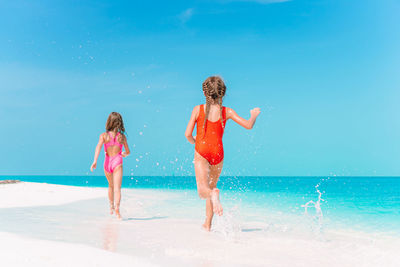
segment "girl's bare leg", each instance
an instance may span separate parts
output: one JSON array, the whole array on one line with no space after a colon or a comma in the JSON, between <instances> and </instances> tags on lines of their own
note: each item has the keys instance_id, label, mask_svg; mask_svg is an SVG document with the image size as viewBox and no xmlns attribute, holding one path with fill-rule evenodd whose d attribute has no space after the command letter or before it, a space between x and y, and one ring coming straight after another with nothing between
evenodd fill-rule
<instances>
[{"instance_id":1,"label":"girl's bare leg","mask_svg":"<svg viewBox=\"0 0 400 267\"><path fill-rule=\"evenodd\" d=\"M213 206L211 200L212 199L207 199L206 202L206 216L205 223L204 221L203 227L205 230L209 231L211 230L211 226L213 215Z\"/></svg>"},{"instance_id":2,"label":"girl's bare leg","mask_svg":"<svg viewBox=\"0 0 400 267\"><path fill-rule=\"evenodd\" d=\"M110 214L113 214L114 210L114 189L113 174L105 171L104 172L108 182L108 195L110 206Z\"/></svg>"},{"instance_id":3,"label":"girl's bare leg","mask_svg":"<svg viewBox=\"0 0 400 267\"><path fill-rule=\"evenodd\" d=\"M208 181L208 177L209 171L210 166L207 160L202 157L201 155L196 152L195 153L194 162L196 178L197 188L198 193L200 198L205 199L209 199L211 195L212 191L210 188Z\"/></svg>"},{"instance_id":4,"label":"girl's bare leg","mask_svg":"<svg viewBox=\"0 0 400 267\"><path fill-rule=\"evenodd\" d=\"M212 203L212 208L213 212L219 214L217 215L222 215L222 207L219 201L219 190L215 188L211 188L209 181L209 176L211 168L212 168L206 159L205 159L199 154L196 151L194 161L196 177L197 187L198 193L201 198L208 200ZM222 164L221 167L222 169Z\"/></svg>"},{"instance_id":5,"label":"girl's bare leg","mask_svg":"<svg viewBox=\"0 0 400 267\"><path fill-rule=\"evenodd\" d=\"M122 175L123 173L121 164L120 166L116 167L113 174L114 188L114 194L115 208L115 212L118 219L121 219L120 210L119 211L120 206L121 194Z\"/></svg>"},{"instance_id":6,"label":"girl's bare leg","mask_svg":"<svg viewBox=\"0 0 400 267\"><path fill-rule=\"evenodd\" d=\"M216 188L222 169L223 165L223 161L217 165L212 165L210 166L209 179L209 185L211 189L212 189ZM211 227L212 220L214 213L213 205L211 199L207 199L206 204L206 218L205 222L202 226L208 231L210 231ZM221 207L221 216L223 211L222 206Z\"/></svg>"}]
</instances>

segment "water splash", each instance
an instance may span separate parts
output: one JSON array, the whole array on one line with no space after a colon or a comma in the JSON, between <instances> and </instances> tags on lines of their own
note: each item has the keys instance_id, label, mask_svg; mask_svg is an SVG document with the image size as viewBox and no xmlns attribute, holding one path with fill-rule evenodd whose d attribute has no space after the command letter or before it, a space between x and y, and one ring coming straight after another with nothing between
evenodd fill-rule
<instances>
[{"instance_id":1,"label":"water splash","mask_svg":"<svg viewBox=\"0 0 400 267\"><path fill-rule=\"evenodd\" d=\"M323 213L321 207L321 201L326 201L320 197L322 197L322 193L319 189L320 183L318 183L315 187L316 190L318 194L318 200L315 202L311 200L306 203L307 204L301 205L302 208L303 206L305 210L304 213L305 215L309 215L308 213L308 209L310 208L314 208L315 210L315 216L313 216L313 219L316 220L317 224L317 228L315 229L317 233L320 233L322 227L323 221Z\"/></svg>"},{"instance_id":2,"label":"water splash","mask_svg":"<svg viewBox=\"0 0 400 267\"><path fill-rule=\"evenodd\" d=\"M222 216L215 216L213 225L214 224L212 228L213 232L219 233L223 235L227 240L236 240L238 237L241 231L241 226L240 219L239 208L240 207L236 206L227 211L224 211L224 215Z\"/></svg>"}]
</instances>

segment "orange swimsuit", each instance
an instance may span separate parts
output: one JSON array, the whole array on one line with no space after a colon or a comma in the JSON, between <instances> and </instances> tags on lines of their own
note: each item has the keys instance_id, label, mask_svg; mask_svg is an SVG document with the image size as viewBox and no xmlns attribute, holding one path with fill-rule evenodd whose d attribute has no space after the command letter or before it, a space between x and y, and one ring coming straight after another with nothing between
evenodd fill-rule
<instances>
[{"instance_id":1,"label":"orange swimsuit","mask_svg":"<svg viewBox=\"0 0 400 267\"><path fill-rule=\"evenodd\" d=\"M197 133L195 145L195 150L211 164L209 165L217 165L222 161L224 157L224 153L222 139L224 131L226 120L226 108L223 106L222 113L223 126L221 123L221 119L215 122L207 121L204 128L203 128L205 117L204 105L200 105L200 112L197 119Z\"/></svg>"}]
</instances>

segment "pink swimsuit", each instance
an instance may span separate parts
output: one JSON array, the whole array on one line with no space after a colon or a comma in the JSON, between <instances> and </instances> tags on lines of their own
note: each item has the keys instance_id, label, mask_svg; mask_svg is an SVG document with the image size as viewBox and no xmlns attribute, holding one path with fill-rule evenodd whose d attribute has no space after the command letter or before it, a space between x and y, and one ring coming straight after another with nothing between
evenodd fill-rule
<instances>
[{"instance_id":1,"label":"pink swimsuit","mask_svg":"<svg viewBox=\"0 0 400 267\"><path fill-rule=\"evenodd\" d=\"M120 134L118 132L114 138L111 137L110 132L108 132L110 139L110 141L104 144L105 156L104 167L105 171L112 174L116 167L122 165L123 161L121 153L122 153L122 148L123 144L119 143L117 139ZM107 148L111 146L118 146L120 147L120 151L117 155L113 156L109 156L107 153Z\"/></svg>"}]
</instances>

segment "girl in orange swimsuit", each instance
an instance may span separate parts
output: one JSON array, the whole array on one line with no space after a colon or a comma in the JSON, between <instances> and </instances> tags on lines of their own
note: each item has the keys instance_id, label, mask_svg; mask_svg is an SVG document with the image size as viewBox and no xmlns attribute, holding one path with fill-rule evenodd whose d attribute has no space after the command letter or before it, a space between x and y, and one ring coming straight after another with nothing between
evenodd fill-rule
<instances>
[{"instance_id":1,"label":"girl in orange swimsuit","mask_svg":"<svg viewBox=\"0 0 400 267\"><path fill-rule=\"evenodd\" d=\"M125 130L121 114L113 111L109 116L106 123L106 132L101 134L97 146L96 145L94 160L91 166L92 173L97 166L97 162L101 149L104 143L105 156L104 165L104 172L109 184L108 193L110 204L110 213L113 214L114 210L118 219L122 219L119 211L121 196L121 188L123 171L122 166L123 161L122 158L128 156L130 152L127 142L126 136L124 134ZM125 151L121 151L124 146Z\"/></svg>"},{"instance_id":2,"label":"girl in orange swimsuit","mask_svg":"<svg viewBox=\"0 0 400 267\"><path fill-rule=\"evenodd\" d=\"M214 212L221 216L223 211L219 198L219 191L216 187L223 165L224 153L222 139L227 120L231 119L248 130L252 128L260 112L260 108L255 108L250 111L251 117L247 120L237 115L233 109L222 106L223 97L225 97L226 87L221 77L216 76L212 76L203 81L203 92L206 98L206 104L194 107L191 117L186 129L185 136L191 144L195 144L195 152L194 161L198 194L201 198L206 199L206 219L203 226L208 232L211 228L211 224ZM193 130L197 123L197 135L193 138Z\"/></svg>"}]
</instances>

